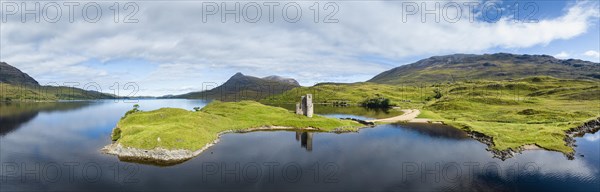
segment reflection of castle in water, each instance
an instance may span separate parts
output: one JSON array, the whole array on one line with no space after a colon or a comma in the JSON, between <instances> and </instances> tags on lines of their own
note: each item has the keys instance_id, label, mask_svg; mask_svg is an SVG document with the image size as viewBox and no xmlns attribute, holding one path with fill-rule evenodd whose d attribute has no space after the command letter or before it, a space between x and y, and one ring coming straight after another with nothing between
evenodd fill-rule
<instances>
[{"instance_id":1,"label":"reflection of castle in water","mask_svg":"<svg viewBox=\"0 0 600 192\"><path fill-rule=\"evenodd\" d=\"M301 147L306 149L308 151L312 151L312 146L313 133L311 132L303 132L297 131L296 134L296 140L301 142Z\"/></svg>"}]
</instances>

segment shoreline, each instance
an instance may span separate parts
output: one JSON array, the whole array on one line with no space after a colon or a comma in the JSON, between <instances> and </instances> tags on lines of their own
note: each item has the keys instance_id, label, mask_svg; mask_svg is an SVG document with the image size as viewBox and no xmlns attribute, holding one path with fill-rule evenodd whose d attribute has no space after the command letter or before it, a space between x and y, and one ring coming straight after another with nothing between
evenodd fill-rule
<instances>
[{"instance_id":1,"label":"shoreline","mask_svg":"<svg viewBox=\"0 0 600 192\"><path fill-rule=\"evenodd\" d=\"M362 127L359 127L355 130L345 130L338 128L332 131L321 131L320 129L311 127L302 128L298 128L282 126L266 126L251 128L240 130L227 130L218 133L216 139L199 149L194 151L185 149L166 149L162 148L148 149L142 149L131 147L125 147L120 144L121 143L115 142L108 145L99 150L103 153L116 156L121 160L139 163L149 164L161 166L168 166L182 163L199 155L219 142L222 135L230 133L246 133L258 131L288 131L292 130L299 131L315 131L335 133L359 132L357 131L364 128L373 127L366 125Z\"/></svg>"},{"instance_id":2,"label":"shoreline","mask_svg":"<svg viewBox=\"0 0 600 192\"><path fill-rule=\"evenodd\" d=\"M534 143L520 146L515 149L510 148L503 150L493 149L494 144L493 137L484 134L479 132L473 131L464 131L472 138L488 146L486 149L492 153L494 158L500 159L503 161L510 158L514 157L516 154L520 154L524 151L531 150L542 150L559 152L563 154L567 159L572 160L575 158L575 151L576 143L575 137L581 137L588 133L594 134L600 130L600 117L597 118L586 122L583 125L565 130L565 136L564 140L567 146L571 147L573 151L569 153L554 150L542 147Z\"/></svg>"},{"instance_id":3,"label":"shoreline","mask_svg":"<svg viewBox=\"0 0 600 192\"><path fill-rule=\"evenodd\" d=\"M141 149L130 147L125 147L117 142L107 145L100 150L104 153L117 156L120 160L164 166L179 164L197 156L219 142L221 135L229 133L245 133L259 131L295 130L296 131L315 131L335 133L340 133L357 132L361 129L375 126L375 122L384 122L388 123L390 119L401 119L405 122L416 123L429 123L446 124L442 121L438 122L433 122L428 119L424 119L416 118L421 111L417 110L409 114L412 118L407 118L404 114L399 116L383 119L386 121L376 121L378 120L365 121L349 118L342 118L355 121L364 125L363 127L359 127L354 130L346 130L338 128L332 131L321 131L320 129L311 127L299 128L280 126L266 126L251 128L240 130L227 130L218 133L216 139L195 151L180 149L171 150L162 148L148 149ZM469 131L455 127L456 128L466 132L468 136L486 145L486 150L493 154L493 158L497 158L503 161L523 152L527 150L538 150L557 151L542 147L534 143L522 145L514 149L510 148L504 150L492 149L495 145L492 137L476 131ZM574 159L576 146L574 138L583 136L587 133L594 133L600 130L600 117L589 121L577 127L566 130L564 139L568 146L573 148L573 152L567 153L556 151L564 154L568 160Z\"/></svg>"}]
</instances>

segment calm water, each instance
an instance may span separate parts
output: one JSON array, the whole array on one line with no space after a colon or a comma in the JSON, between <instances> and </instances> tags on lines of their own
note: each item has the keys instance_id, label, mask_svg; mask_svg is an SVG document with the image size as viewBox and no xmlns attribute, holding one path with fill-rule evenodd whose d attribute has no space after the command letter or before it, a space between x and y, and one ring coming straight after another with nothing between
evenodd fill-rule
<instances>
[{"instance_id":1,"label":"calm water","mask_svg":"<svg viewBox=\"0 0 600 192\"><path fill-rule=\"evenodd\" d=\"M110 143L109 135L112 129L124 112L130 109L133 104L112 101L0 105L0 161L1 165L0 191L58 190L62 191L97 190L227 190L263 191L268 190L358 191L373 190L412 191L434 190L473 191L520 191L525 190L548 191L600 191L600 133L586 135L577 139L577 156L575 160L567 160L561 153L538 150L525 152L505 161L494 159L482 144L469 138L461 131L443 126L421 125L384 125L347 134L271 131L224 135L219 143L194 159L178 165L165 167L124 162L119 161L116 157L100 153L99 149ZM144 111L168 106L189 109L198 106L204 106L206 102L195 100L140 100L139 104ZM344 115L335 112L336 117Z\"/></svg>"}]
</instances>

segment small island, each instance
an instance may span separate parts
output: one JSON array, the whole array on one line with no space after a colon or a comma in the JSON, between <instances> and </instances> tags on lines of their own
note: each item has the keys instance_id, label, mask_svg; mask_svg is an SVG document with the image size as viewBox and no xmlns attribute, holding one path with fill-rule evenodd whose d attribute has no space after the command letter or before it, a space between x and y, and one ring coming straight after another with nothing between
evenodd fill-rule
<instances>
[{"instance_id":1,"label":"small island","mask_svg":"<svg viewBox=\"0 0 600 192\"><path fill-rule=\"evenodd\" d=\"M203 108L193 111L174 108L163 108L152 111L139 111L135 108L127 113L118 123L113 130L112 137L113 143L103 148L103 152L117 156L121 159L126 160L150 162L158 164L170 164L185 161L199 154L219 141L219 136L226 133L235 132L247 132L259 130L305 130L327 132L351 132L366 126L355 121L330 118L317 115L310 117L294 113L283 108L269 106L253 101L228 102L214 101Z\"/></svg>"}]
</instances>

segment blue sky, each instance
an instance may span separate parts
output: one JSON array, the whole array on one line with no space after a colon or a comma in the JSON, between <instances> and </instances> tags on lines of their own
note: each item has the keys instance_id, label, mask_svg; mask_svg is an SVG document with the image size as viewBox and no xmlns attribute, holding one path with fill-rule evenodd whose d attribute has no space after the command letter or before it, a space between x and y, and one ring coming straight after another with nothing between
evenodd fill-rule
<instances>
[{"instance_id":1,"label":"blue sky","mask_svg":"<svg viewBox=\"0 0 600 192\"><path fill-rule=\"evenodd\" d=\"M121 86L131 81L139 85L138 95L154 95L179 94L203 89L203 85L222 83L237 72L260 77L277 75L295 78L303 85L309 86L319 82L351 82L364 81L383 71L432 56L459 53L477 54L503 52L523 54L545 54L565 59L572 58L600 62L600 9L598 1L380 1L318 2L319 15L313 11L316 1L281 2L275 10L271 23L265 6L260 2L262 17L254 23L244 19L257 15L251 9L240 16L240 22L235 22L235 16L226 15L224 23L219 12L213 15L203 14L207 4L199 1L137 1L132 5L140 9L134 15L135 23L124 23L123 20L129 13L121 1L117 22L109 7L116 2L101 1L97 3L103 11L102 17L93 22L86 21L81 7L90 2L82 2L75 11L74 22L70 22L63 5L63 17L56 22L49 22L42 18L40 22L34 22L35 16L26 15L27 21L22 23L20 14L6 14L6 6L15 5L2 1L0 32L0 59L25 71L43 84L79 82L81 86L91 82L99 83L103 92L112 93L111 86L118 82ZM287 21L295 15L284 15L282 7L291 3L300 7L302 17L293 22ZM434 11L443 19L438 23L432 15L421 15L421 9L435 7L437 2L441 7ZM224 4L208 2L218 6L235 7L235 1L228 1ZM413 14L408 14L407 5L416 5L419 10ZM478 3L470 13L464 3ZM454 2L462 9L443 8ZM531 9L524 9L527 4L538 9L532 16ZM338 22L324 23L327 15ZM459 14L458 20L450 21L445 18ZM537 19L534 23L520 22L526 18ZM515 20L515 3L518 3L519 13ZM248 5L248 1L239 1L241 7ZM39 6L44 7L50 2L41 1ZM502 11L501 18L493 12L497 10ZM487 5L493 5L494 9L485 9ZM468 15L473 15L475 19L470 21ZM26 7L36 2L28 1Z\"/></svg>"}]
</instances>

